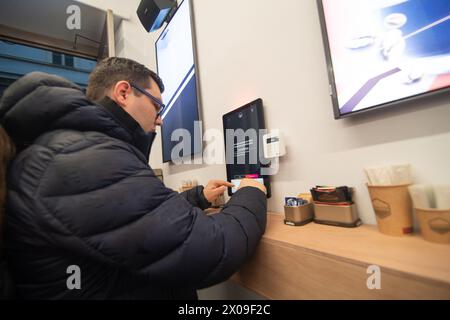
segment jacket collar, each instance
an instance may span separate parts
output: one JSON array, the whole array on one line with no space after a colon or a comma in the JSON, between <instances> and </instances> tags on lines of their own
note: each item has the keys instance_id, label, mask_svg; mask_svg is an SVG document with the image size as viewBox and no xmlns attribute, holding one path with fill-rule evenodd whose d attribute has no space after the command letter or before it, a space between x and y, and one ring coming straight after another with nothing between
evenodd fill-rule
<instances>
[{"instance_id":1,"label":"jacket collar","mask_svg":"<svg viewBox=\"0 0 450 320\"><path fill-rule=\"evenodd\" d=\"M114 101L110 97L106 97L100 101L99 104L109 111L109 112L130 135L132 139L132 144L142 152L148 161L151 147L156 136L156 132L145 133L143 129L135 119L125 111Z\"/></svg>"}]
</instances>

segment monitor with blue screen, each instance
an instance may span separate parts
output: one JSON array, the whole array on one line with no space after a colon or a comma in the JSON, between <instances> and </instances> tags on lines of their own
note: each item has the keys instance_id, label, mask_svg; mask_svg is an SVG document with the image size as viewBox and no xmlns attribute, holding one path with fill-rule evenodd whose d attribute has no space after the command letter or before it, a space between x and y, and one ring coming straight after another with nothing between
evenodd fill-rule
<instances>
[{"instance_id":1,"label":"monitor with blue screen","mask_svg":"<svg viewBox=\"0 0 450 320\"><path fill-rule=\"evenodd\" d=\"M163 79L165 90L162 95L163 100L167 107L162 114L163 124L161 128L162 140L163 162L167 162L186 158L202 152L202 147L199 100L198 81L195 54L195 47L192 8L191 0L183 0L173 17L158 38L155 45L156 51L158 75ZM189 133L190 141L180 141L178 132L184 132ZM187 144L185 148L181 148L179 152L175 152L179 149L175 148L179 143Z\"/></svg>"}]
</instances>

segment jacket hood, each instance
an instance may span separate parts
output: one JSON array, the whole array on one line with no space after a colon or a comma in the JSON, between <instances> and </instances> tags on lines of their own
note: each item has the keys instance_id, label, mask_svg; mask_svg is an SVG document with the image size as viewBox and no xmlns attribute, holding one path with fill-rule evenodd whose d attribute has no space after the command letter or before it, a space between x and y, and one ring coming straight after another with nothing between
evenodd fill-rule
<instances>
[{"instance_id":1,"label":"jacket hood","mask_svg":"<svg viewBox=\"0 0 450 320\"><path fill-rule=\"evenodd\" d=\"M60 129L83 131L97 131L132 144L142 152L148 160L150 148L155 137L155 133L146 134L140 127L133 130L130 130L124 126L109 112L104 108L88 100L81 88L64 78L39 72L33 72L26 75L15 82L5 91L0 104L0 123L8 133L20 151L33 143L38 137L47 132Z\"/></svg>"}]
</instances>

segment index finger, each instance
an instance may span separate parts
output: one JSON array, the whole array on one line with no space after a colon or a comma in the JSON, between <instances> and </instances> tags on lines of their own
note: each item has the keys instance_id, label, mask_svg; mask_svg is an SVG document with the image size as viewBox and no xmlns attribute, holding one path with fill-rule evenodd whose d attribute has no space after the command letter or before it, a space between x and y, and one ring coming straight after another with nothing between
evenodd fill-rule
<instances>
[{"instance_id":1,"label":"index finger","mask_svg":"<svg viewBox=\"0 0 450 320\"><path fill-rule=\"evenodd\" d=\"M219 186L223 186L232 187L235 185L227 181L221 180L213 180L211 181L214 185Z\"/></svg>"}]
</instances>

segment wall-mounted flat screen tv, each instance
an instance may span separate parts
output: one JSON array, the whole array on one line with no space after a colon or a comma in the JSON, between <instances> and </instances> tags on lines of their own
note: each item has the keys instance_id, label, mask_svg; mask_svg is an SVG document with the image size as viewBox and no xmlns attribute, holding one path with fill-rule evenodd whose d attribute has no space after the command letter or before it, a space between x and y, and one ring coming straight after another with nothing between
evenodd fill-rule
<instances>
[{"instance_id":1,"label":"wall-mounted flat screen tv","mask_svg":"<svg viewBox=\"0 0 450 320\"><path fill-rule=\"evenodd\" d=\"M417 98L440 92L449 92L450 84L450 0L317 0L327 61L335 119L368 111L407 102Z\"/></svg>"},{"instance_id":2,"label":"wall-mounted flat screen tv","mask_svg":"<svg viewBox=\"0 0 450 320\"><path fill-rule=\"evenodd\" d=\"M164 82L165 90L162 95L163 100L167 107L162 114L163 124L161 128L162 140L163 162L178 160L201 153L202 149L201 131L199 105L199 97L195 51L192 5L190 0L184 0L180 5L172 18L160 35L155 44L156 49L157 67L158 74ZM182 136L183 131L188 132L190 137Z\"/></svg>"}]
</instances>

